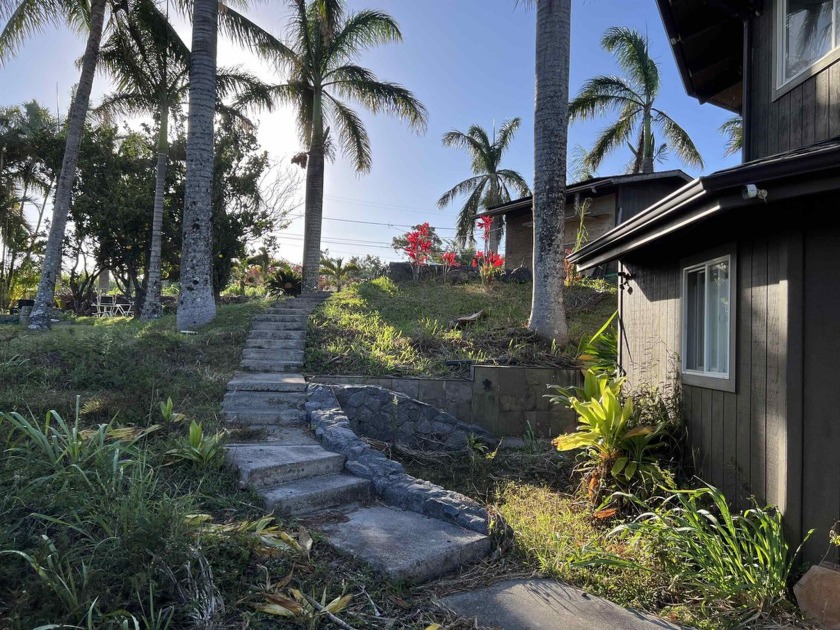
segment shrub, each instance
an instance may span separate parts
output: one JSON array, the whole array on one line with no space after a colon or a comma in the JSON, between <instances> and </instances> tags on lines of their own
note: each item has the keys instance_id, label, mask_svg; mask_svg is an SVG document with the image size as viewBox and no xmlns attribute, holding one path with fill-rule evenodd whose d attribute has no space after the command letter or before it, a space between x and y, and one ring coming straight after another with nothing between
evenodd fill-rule
<instances>
[{"instance_id":1,"label":"shrub","mask_svg":"<svg viewBox=\"0 0 840 630\"><path fill-rule=\"evenodd\" d=\"M302 274L288 267L280 269L268 279L266 284L268 293L273 297L290 296L296 296L301 294L302 290Z\"/></svg>"},{"instance_id":2,"label":"shrub","mask_svg":"<svg viewBox=\"0 0 840 630\"><path fill-rule=\"evenodd\" d=\"M699 598L705 607L716 609L717 613L735 623L741 623L771 611L785 600L787 582L797 551L791 556L784 536L781 513L773 507L762 508L757 505L740 513L734 513L720 490L710 485L698 489L678 491L659 501L655 508L643 514L633 521L615 528L612 533L631 532L636 543L644 539L660 551L664 565L678 587Z\"/></svg>"},{"instance_id":3,"label":"shrub","mask_svg":"<svg viewBox=\"0 0 840 630\"><path fill-rule=\"evenodd\" d=\"M612 325L618 314L617 310L605 323L588 341L582 339L578 349L577 360L584 368L598 372L615 373L618 368L618 337L617 328Z\"/></svg>"}]
</instances>

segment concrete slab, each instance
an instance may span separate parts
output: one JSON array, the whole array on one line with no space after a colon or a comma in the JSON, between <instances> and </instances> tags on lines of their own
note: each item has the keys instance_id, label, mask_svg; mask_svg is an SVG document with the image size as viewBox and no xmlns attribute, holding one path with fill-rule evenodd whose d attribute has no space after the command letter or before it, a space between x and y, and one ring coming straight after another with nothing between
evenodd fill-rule
<instances>
[{"instance_id":1,"label":"concrete slab","mask_svg":"<svg viewBox=\"0 0 840 630\"><path fill-rule=\"evenodd\" d=\"M410 512L388 507L370 507L349 513L347 522L328 524L320 528L331 545L340 550L363 560L395 582L421 583L447 573L465 564L477 561L490 552L490 538L449 523Z\"/></svg>"},{"instance_id":2,"label":"concrete slab","mask_svg":"<svg viewBox=\"0 0 840 630\"><path fill-rule=\"evenodd\" d=\"M262 491L267 507L282 516L311 514L318 511L363 501L370 496L371 485L370 481L346 474L336 474L297 480L271 488Z\"/></svg>"},{"instance_id":3,"label":"concrete slab","mask_svg":"<svg viewBox=\"0 0 840 630\"><path fill-rule=\"evenodd\" d=\"M283 425L249 425L247 429L260 432L261 438L258 443L263 444L280 444L292 446L318 446L320 445L313 433L307 430L303 427L298 427ZM239 442L230 442L225 445L228 447L234 447L246 445L254 445L256 441L246 438Z\"/></svg>"},{"instance_id":4,"label":"concrete slab","mask_svg":"<svg viewBox=\"0 0 840 630\"><path fill-rule=\"evenodd\" d=\"M238 372L228 384L228 391L254 391L277 392L296 392L305 393L307 385L304 378L301 374L257 373Z\"/></svg>"},{"instance_id":5,"label":"concrete slab","mask_svg":"<svg viewBox=\"0 0 840 630\"><path fill-rule=\"evenodd\" d=\"M302 410L298 409L284 409L268 411L264 410L249 408L240 408L224 407L223 411L227 425L258 425L275 424L295 426L305 426L305 416Z\"/></svg>"},{"instance_id":6,"label":"concrete slab","mask_svg":"<svg viewBox=\"0 0 840 630\"><path fill-rule=\"evenodd\" d=\"M255 338L250 338L246 340L245 348L280 350L303 350L305 347L305 339L277 339Z\"/></svg>"},{"instance_id":7,"label":"concrete slab","mask_svg":"<svg viewBox=\"0 0 840 630\"><path fill-rule=\"evenodd\" d=\"M441 598L441 603L460 616L477 620L478 625L506 630L634 630L678 629L678 627L657 618L627 609L554 580L540 579L504 581L486 588Z\"/></svg>"},{"instance_id":8,"label":"concrete slab","mask_svg":"<svg viewBox=\"0 0 840 630\"><path fill-rule=\"evenodd\" d=\"M242 486L250 485L256 488L262 488L304 478L338 473L343 470L345 458L341 455L327 451L320 446L260 443L238 446L228 449L226 455L229 462L238 469Z\"/></svg>"},{"instance_id":9,"label":"concrete slab","mask_svg":"<svg viewBox=\"0 0 840 630\"><path fill-rule=\"evenodd\" d=\"M223 408L260 408L267 411L293 408L302 410L307 399L305 392L282 392L260 391L230 391L225 394L222 404Z\"/></svg>"}]
</instances>

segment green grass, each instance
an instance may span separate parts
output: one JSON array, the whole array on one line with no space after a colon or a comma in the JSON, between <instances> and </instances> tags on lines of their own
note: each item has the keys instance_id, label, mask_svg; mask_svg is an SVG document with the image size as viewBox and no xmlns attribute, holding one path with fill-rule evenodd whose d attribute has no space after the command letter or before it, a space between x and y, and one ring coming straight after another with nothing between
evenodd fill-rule
<instances>
[{"instance_id":1,"label":"green grass","mask_svg":"<svg viewBox=\"0 0 840 630\"><path fill-rule=\"evenodd\" d=\"M114 417L125 423L145 424L157 413L157 402L171 397L179 410L189 410L191 417L201 421L215 421L227 383L236 370L252 316L266 307L267 302L255 301L245 304L219 307L217 319L194 335L178 334L172 314L152 323L119 318L83 318L56 325L49 333L32 333L18 326L0 326L0 411L16 411L41 417L51 408L70 418L77 395L81 397L83 423L109 422Z\"/></svg>"},{"instance_id":2,"label":"green grass","mask_svg":"<svg viewBox=\"0 0 840 630\"><path fill-rule=\"evenodd\" d=\"M351 286L332 296L311 316L305 370L310 373L371 375L442 376L457 374L446 361L471 361L481 363L562 367L573 365L580 338L591 336L616 309L616 293L614 287L598 281L581 284L568 290L569 344L559 349L536 338L526 327L530 311L531 285L496 283L486 290L477 283L446 285L436 282L397 285L385 278ZM485 317L460 329L450 330L449 321L484 310Z\"/></svg>"}]
</instances>

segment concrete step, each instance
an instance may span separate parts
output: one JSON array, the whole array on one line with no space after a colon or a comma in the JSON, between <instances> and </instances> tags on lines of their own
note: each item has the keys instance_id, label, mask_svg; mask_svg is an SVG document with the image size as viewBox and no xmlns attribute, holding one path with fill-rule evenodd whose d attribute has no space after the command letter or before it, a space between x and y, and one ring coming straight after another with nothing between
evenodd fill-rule
<instances>
[{"instance_id":1,"label":"concrete step","mask_svg":"<svg viewBox=\"0 0 840 630\"><path fill-rule=\"evenodd\" d=\"M273 349L271 350L287 349L303 351L306 343L304 338L296 339L264 339L260 338L252 339L250 338L246 340L245 348L256 349Z\"/></svg>"},{"instance_id":2,"label":"concrete step","mask_svg":"<svg viewBox=\"0 0 840 630\"><path fill-rule=\"evenodd\" d=\"M305 426L305 415L304 411L300 409L264 410L258 410L250 408L222 408L227 425L253 425L284 424L301 426Z\"/></svg>"},{"instance_id":3,"label":"concrete step","mask_svg":"<svg viewBox=\"0 0 840 630\"><path fill-rule=\"evenodd\" d=\"M279 411L286 409L302 409L306 399L306 392L275 392L253 391L237 391L235 392L227 392L224 397L222 405L223 409L249 409L270 411L274 410Z\"/></svg>"},{"instance_id":4,"label":"concrete step","mask_svg":"<svg viewBox=\"0 0 840 630\"><path fill-rule=\"evenodd\" d=\"M260 323L269 322L273 323L284 322L295 322L303 324L308 321L308 313L293 314L262 314L254 316L252 320L255 323Z\"/></svg>"},{"instance_id":5,"label":"concrete step","mask_svg":"<svg viewBox=\"0 0 840 630\"><path fill-rule=\"evenodd\" d=\"M372 507L359 509L348 514L345 522L322 525L318 529L326 535L328 542L337 549L361 559L394 582L423 583L457 569L463 565L478 561L489 553L491 544L488 537L455 525L410 512L388 507Z\"/></svg>"},{"instance_id":6,"label":"concrete step","mask_svg":"<svg viewBox=\"0 0 840 630\"><path fill-rule=\"evenodd\" d=\"M320 444L314 436L314 434L302 425L251 424L241 427L249 432L259 432L259 436L253 438L247 437L238 442L229 443L228 446L236 446L244 444L279 444L295 446L319 446Z\"/></svg>"},{"instance_id":7,"label":"concrete step","mask_svg":"<svg viewBox=\"0 0 840 630\"><path fill-rule=\"evenodd\" d=\"M305 340L306 336L306 330L277 330L273 328L268 328L266 329L252 329L248 336L248 340L264 339L285 340Z\"/></svg>"},{"instance_id":8,"label":"concrete step","mask_svg":"<svg viewBox=\"0 0 840 630\"><path fill-rule=\"evenodd\" d=\"M345 460L344 456L327 451L320 446L278 444L274 443L254 444L233 446L227 449L226 457L231 464L239 470L241 487L251 486L258 489L271 487L297 480L336 474L343 470Z\"/></svg>"},{"instance_id":9,"label":"concrete step","mask_svg":"<svg viewBox=\"0 0 840 630\"><path fill-rule=\"evenodd\" d=\"M296 361L287 361L283 362L279 361L253 360L243 360L240 365L243 370L251 372L295 373L300 371L302 367L302 362Z\"/></svg>"},{"instance_id":10,"label":"concrete step","mask_svg":"<svg viewBox=\"0 0 840 630\"><path fill-rule=\"evenodd\" d=\"M238 372L228 384L228 392L244 391L263 392L306 392L306 383L302 375L296 374L254 373Z\"/></svg>"},{"instance_id":11,"label":"concrete step","mask_svg":"<svg viewBox=\"0 0 840 630\"><path fill-rule=\"evenodd\" d=\"M252 331L263 331L267 330L274 331L306 331L308 327L308 321L298 322L286 322L254 321L252 324Z\"/></svg>"},{"instance_id":12,"label":"concrete step","mask_svg":"<svg viewBox=\"0 0 840 630\"><path fill-rule=\"evenodd\" d=\"M308 514L327 509L363 501L370 497L370 481L346 474L337 474L298 480L267 489L262 492L268 508L273 510L281 516L294 516ZM412 544L417 544L416 539Z\"/></svg>"},{"instance_id":13,"label":"concrete step","mask_svg":"<svg viewBox=\"0 0 840 630\"><path fill-rule=\"evenodd\" d=\"M243 360L269 360L292 361L302 362L304 357L304 350L282 349L267 349L245 348L242 354Z\"/></svg>"}]
</instances>

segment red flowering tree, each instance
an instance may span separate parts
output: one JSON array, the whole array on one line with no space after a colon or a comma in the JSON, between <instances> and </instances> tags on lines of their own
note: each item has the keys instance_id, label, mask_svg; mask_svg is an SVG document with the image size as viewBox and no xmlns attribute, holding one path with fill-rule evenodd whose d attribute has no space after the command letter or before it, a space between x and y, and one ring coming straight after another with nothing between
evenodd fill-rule
<instances>
[{"instance_id":1,"label":"red flowering tree","mask_svg":"<svg viewBox=\"0 0 840 630\"><path fill-rule=\"evenodd\" d=\"M447 251L440 256L443 274L443 280L445 285L448 273L452 268L456 268L461 266L460 262L457 259L458 255L457 252L451 251Z\"/></svg>"},{"instance_id":2,"label":"red flowering tree","mask_svg":"<svg viewBox=\"0 0 840 630\"><path fill-rule=\"evenodd\" d=\"M419 282L421 268L427 265L431 256L432 242L430 235L430 227L428 222L418 225L418 229L407 233L406 238L408 244L404 248L404 252L408 255L412 270L413 279Z\"/></svg>"},{"instance_id":3,"label":"red flowering tree","mask_svg":"<svg viewBox=\"0 0 840 630\"><path fill-rule=\"evenodd\" d=\"M484 251L477 252L472 262L472 266L478 269L481 280L483 286L487 287L496 275L503 272L504 262L504 257L495 252L491 252L489 246L493 222L493 218L488 216L483 216L478 221L478 226L482 233L482 237L484 242Z\"/></svg>"}]
</instances>

